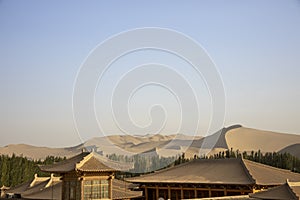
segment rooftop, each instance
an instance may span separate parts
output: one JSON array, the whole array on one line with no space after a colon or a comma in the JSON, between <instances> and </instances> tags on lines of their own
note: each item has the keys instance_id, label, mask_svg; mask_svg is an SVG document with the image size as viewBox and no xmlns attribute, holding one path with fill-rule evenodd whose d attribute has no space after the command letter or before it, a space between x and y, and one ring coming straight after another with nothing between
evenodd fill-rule
<instances>
[{"instance_id":1,"label":"rooftop","mask_svg":"<svg viewBox=\"0 0 300 200\"><path fill-rule=\"evenodd\" d=\"M287 181L285 184L263 191L256 193L248 195L253 198L260 199L268 199L292 200L298 200L300 196L300 182L291 182Z\"/></svg>"},{"instance_id":2,"label":"rooftop","mask_svg":"<svg viewBox=\"0 0 300 200\"><path fill-rule=\"evenodd\" d=\"M80 154L63 161L50 165L39 166L41 170L42 171L46 172L59 173L64 173L73 171L94 172L98 172L119 171L126 171L132 168L134 164L128 163L122 163L114 161L111 160L95 152L83 152Z\"/></svg>"},{"instance_id":3,"label":"rooftop","mask_svg":"<svg viewBox=\"0 0 300 200\"><path fill-rule=\"evenodd\" d=\"M7 191L6 193L22 194L22 197L28 198L31 199L31 198L36 199L34 198L41 199L46 199L42 197L48 197L49 200L53 195L54 200L55 199L60 199L61 193L61 182L60 177L56 177L52 175L49 177L39 177L35 175L34 179L31 181L26 182L15 187ZM53 193L52 186L54 190L55 189L56 193Z\"/></svg>"},{"instance_id":4,"label":"rooftop","mask_svg":"<svg viewBox=\"0 0 300 200\"><path fill-rule=\"evenodd\" d=\"M154 172L154 173L128 179L128 181L135 183L183 183L206 184L225 184L248 185L279 185L285 183L287 179L294 181L300 181L300 174L291 172L292 171L277 168L257 163L248 160L237 158L231 158L229 159L201 159L195 160L172 167Z\"/></svg>"}]
</instances>

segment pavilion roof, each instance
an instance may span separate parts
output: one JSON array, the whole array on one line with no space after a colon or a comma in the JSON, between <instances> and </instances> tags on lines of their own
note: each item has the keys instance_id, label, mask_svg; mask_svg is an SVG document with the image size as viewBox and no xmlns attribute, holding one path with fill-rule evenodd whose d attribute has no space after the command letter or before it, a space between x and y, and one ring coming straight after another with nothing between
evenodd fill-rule
<instances>
[{"instance_id":1,"label":"pavilion roof","mask_svg":"<svg viewBox=\"0 0 300 200\"><path fill-rule=\"evenodd\" d=\"M120 171L124 171L128 170L134 166L130 163L122 163L114 161L111 160L95 152L83 152L80 154L63 161L50 165L39 166L41 170L45 172L60 173L64 173L72 171L93 172L99 172Z\"/></svg>"},{"instance_id":2,"label":"pavilion roof","mask_svg":"<svg viewBox=\"0 0 300 200\"><path fill-rule=\"evenodd\" d=\"M61 182L60 177L55 177L52 173L50 177L39 177L35 175L34 179L31 181L26 182L8 190L7 193L21 194L23 196L21 197L26 197L26 198L30 196L30 198L45 199L41 197L47 196L50 197L52 196L48 194L52 191L52 187L61 189L60 188L61 186ZM56 197L60 196L56 194L52 194Z\"/></svg>"}]
</instances>

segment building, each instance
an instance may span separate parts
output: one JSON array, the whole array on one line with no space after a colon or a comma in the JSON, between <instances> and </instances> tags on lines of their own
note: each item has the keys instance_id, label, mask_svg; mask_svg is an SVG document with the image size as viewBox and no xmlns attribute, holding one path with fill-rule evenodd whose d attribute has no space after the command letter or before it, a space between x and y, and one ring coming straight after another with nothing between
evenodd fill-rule
<instances>
[{"instance_id":1,"label":"building","mask_svg":"<svg viewBox=\"0 0 300 200\"><path fill-rule=\"evenodd\" d=\"M6 197L9 198L22 198L20 197L27 199L61 199L61 182L60 177L55 177L52 173L50 177L38 177L36 173L32 181L28 181L13 188L6 191Z\"/></svg>"},{"instance_id":2,"label":"building","mask_svg":"<svg viewBox=\"0 0 300 200\"><path fill-rule=\"evenodd\" d=\"M280 169L246 160L240 158L220 159L198 159L152 173L127 179L129 182L118 180L114 178L117 171L126 170L133 166L114 162L94 152L83 152L83 153L58 163L47 166L40 166L42 171L54 173L59 176L41 177L35 176L33 180L22 184L6 191L7 197L30 199L84 200L91 199L113 199L117 200L132 199L144 199L148 200L169 199L173 200L182 199L203 199L238 200L249 199L253 200L270 199L277 200L279 196L282 199L299 199L300 191L300 174L292 172L288 170ZM135 184L144 192L131 190L131 184Z\"/></svg>"},{"instance_id":3,"label":"building","mask_svg":"<svg viewBox=\"0 0 300 200\"><path fill-rule=\"evenodd\" d=\"M75 200L98 199L128 199L137 198L141 196L141 192L137 191L131 191L127 188L123 188L123 190L116 186L113 185L117 184L122 185L119 181L114 181L115 172L129 169L134 166L130 164L123 164L116 162L110 160L105 157L94 152L83 152L78 155L64 161L51 165L44 166L40 166L40 169L45 172L60 174L62 182L61 193L61 198L65 200Z\"/></svg>"},{"instance_id":4,"label":"building","mask_svg":"<svg viewBox=\"0 0 300 200\"><path fill-rule=\"evenodd\" d=\"M132 165L114 162L94 152L83 152L78 155L58 163L52 165L40 166L41 171L52 173L51 177L39 177L36 175L33 180L20 185L7 191L7 197L15 197L27 199L39 199L76 200L99 199L116 199L114 200L135 199L141 197L142 193L141 191L133 191L129 188L131 184L114 178L116 172L120 170L128 170ZM53 173L58 174L60 177L54 177Z\"/></svg>"},{"instance_id":5,"label":"building","mask_svg":"<svg viewBox=\"0 0 300 200\"><path fill-rule=\"evenodd\" d=\"M232 196L239 195L246 195L250 193L254 193L258 191L280 185L286 182L286 178L292 181L300 181L300 174L292 172L288 170L280 169L243 159L239 158L232 158L228 159L198 159L149 174L127 179L130 182L139 184L141 189L143 189L143 194L146 200L150 200L162 198L165 199L188 199L210 197Z\"/></svg>"}]
</instances>

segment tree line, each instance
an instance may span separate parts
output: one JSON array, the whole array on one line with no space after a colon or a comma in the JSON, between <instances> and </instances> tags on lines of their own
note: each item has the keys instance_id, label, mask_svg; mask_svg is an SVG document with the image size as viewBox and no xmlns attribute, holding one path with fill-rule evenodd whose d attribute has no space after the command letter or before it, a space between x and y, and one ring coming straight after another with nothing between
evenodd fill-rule
<instances>
[{"instance_id":1,"label":"tree line","mask_svg":"<svg viewBox=\"0 0 300 200\"><path fill-rule=\"evenodd\" d=\"M115 161L123 162L128 163L133 163L135 167L128 172L137 173L141 173L152 172L159 169L165 168L166 166L170 166L178 157L179 156L165 157L161 157L157 155L142 154L138 154L131 156L118 155L114 153L106 156L108 157L108 158Z\"/></svg>"},{"instance_id":2,"label":"tree line","mask_svg":"<svg viewBox=\"0 0 300 200\"><path fill-rule=\"evenodd\" d=\"M54 162L58 162L63 160L67 158L64 157L64 158L52 156L47 156L44 160L38 159L40 160L32 160L22 156L17 156L14 154L11 156L5 155L1 155L0 158L0 186L4 185L12 187L25 182L28 181L32 180L34 176L34 174L38 174L38 176L49 176L49 173L45 173L40 171L38 167L38 165L44 165L53 164Z\"/></svg>"},{"instance_id":3,"label":"tree line","mask_svg":"<svg viewBox=\"0 0 300 200\"><path fill-rule=\"evenodd\" d=\"M126 162L134 162L134 168L130 171L136 173L151 172L160 169L176 165L183 163L188 162L195 159L215 159L238 158L242 158L267 165L279 168L286 169L291 171L300 173L300 159L294 156L289 153L269 152L263 153L260 150L256 151L246 152L248 151L241 152L238 150L233 151L232 147L230 150L221 151L216 154L208 156L203 155L203 156L194 155L194 158L186 158L185 153L183 153L179 156L175 156L166 158L164 157L160 157L157 155L146 156L142 154L138 154L133 156L127 156L112 154L107 156L112 160Z\"/></svg>"}]
</instances>

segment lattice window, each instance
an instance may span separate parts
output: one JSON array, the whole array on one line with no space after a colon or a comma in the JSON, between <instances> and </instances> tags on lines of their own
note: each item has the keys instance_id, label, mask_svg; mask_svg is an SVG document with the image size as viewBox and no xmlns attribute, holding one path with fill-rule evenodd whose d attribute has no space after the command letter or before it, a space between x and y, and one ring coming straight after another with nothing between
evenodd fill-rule
<instances>
[{"instance_id":1,"label":"lattice window","mask_svg":"<svg viewBox=\"0 0 300 200\"><path fill-rule=\"evenodd\" d=\"M108 180L87 180L85 181L84 182L84 200L89 200L94 199L92 200L101 199L108 199L109 197L109 184Z\"/></svg>"}]
</instances>

